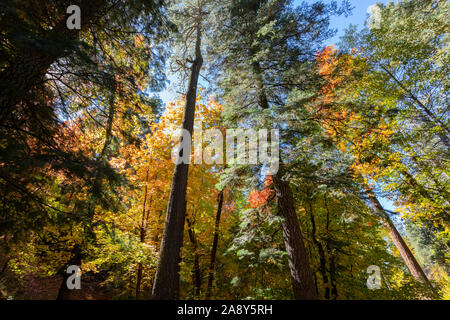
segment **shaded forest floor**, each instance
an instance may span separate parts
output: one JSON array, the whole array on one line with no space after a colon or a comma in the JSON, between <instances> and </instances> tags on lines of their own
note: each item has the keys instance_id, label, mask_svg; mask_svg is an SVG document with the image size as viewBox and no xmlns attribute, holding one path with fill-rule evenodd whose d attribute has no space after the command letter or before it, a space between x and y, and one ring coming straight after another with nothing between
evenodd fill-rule
<instances>
[{"instance_id":1,"label":"shaded forest floor","mask_svg":"<svg viewBox=\"0 0 450 320\"><path fill-rule=\"evenodd\" d=\"M63 275L54 275L46 277L41 277L31 274L27 274L20 277L15 273L5 266L6 258L0 254L0 300L8 299L10 297L15 300L54 300L56 299L63 280ZM71 299L76 300L109 300L116 296L118 292L113 288L102 284L105 279L105 275L100 273L95 274L91 272L86 272L81 278L81 290L71 290Z\"/></svg>"},{"instance_id":2,"label":"shaded forest floor","mask_svg":"<svg viewBox=\"0 0 450 320\"><path fill-rule=\"evenodd\" d=\"M0 278L0 287L1 295L0 299L7 299L7 297L12 296L14 300L55 300L57 297L60 286L61 286L63 277L58 275L41 278L31 275L25 275L22 279L18 279L11 271L5 271ZM82 276L81 283L81 290L72 290L71 295L73 300L111 300L115 295L114 289L102 285L103 279L97 275L87 273Z\"/></svg>"}]
</instances>

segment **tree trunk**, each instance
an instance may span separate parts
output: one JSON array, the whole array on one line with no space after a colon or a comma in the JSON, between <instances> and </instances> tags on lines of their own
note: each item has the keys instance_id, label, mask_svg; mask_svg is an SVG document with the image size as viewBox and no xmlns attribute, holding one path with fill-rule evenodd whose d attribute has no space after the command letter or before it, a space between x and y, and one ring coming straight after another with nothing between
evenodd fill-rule
<instances>
[{"instance_id":1,"label":"tree trunk","mask_svg":"<svg viewBox=\"0 0 450 320\"><path fill-rule=\"evenodd\" d=\"M309 211L312 228L311 234L313 242L316 246L318 250L319 256L319 271L322 277L324 283L325 289L325 299L330 300L330 292L329 279L327 274L326 265L326 261L325 252L324 248L322 244L317 238L317 230L313 212L312 200L308 198Z\"/></svg>"},{"instance_id":2,"label":"tree trunk","mask_svg":"<svg viewBox=\"0 0 450 320\"><path fill-rule=\"evenodd\" d=\"M144 190L143 208L141 221L140 228L140 242L143 243L145 242L146 232L147 223L150 209L146 210L147 201L148 189L148 184L149 170L147 170L146 175L146 180L145 178L146 184ZM138 263L135 292L136 300L139 296L142 279L143 267L142 263Z\"/></svg>"},{"instance_id":3,"label":"tree trunk","mask_svg":"<svg viewBox=\"0 0 450 320\"><path fill-rule=\"evenodd\" d=\"M136 280L136 284L135 293L136 299L138 299L140 294L140 290L142 279L143 268L142 263L138 263L137 272Z\"/></svg>"},{"instance_id":4,"label":"tree trunk","mask_svg":"<svg viewBox=\"0 0 450 320\"><path fill-rule=\"evenodd\" d=\"M67 268L71 265L77 265L75 266L81 267L82 258L81 255L81 246L77 244L75 244L71 252L71 257L66 266L65 265L65 269L61 270L63 273L63 279L58 292L57 300L71 300L72 298L72 294L71 294L73 290L68 289L67 285L67 281L68 279L71 275L66 272Z\"/></svg>"},{"instance_id":5,"label":"tree trunk","mask_svg":"<svg viewBox=\"0 0 450 320\"><path fill-rule=\"evenodd\" d=\"M317 294L314 285L313 276L310 267L303 239L294 205L294 201L290 187L288 182L281 180L280 170L276 175L272 176L278 203L278 213L283 219L282 224L284 241L289 261L289 266L292 279L293 292L295 300L306 299L317 299Z\"/></svg>"},{"instance_id":6,"label":"tree trunk","mask_svg":"<svg viewBox=\"0 0 450 320\"><path fill-rule=\"evenodd\" d=\"M336 259L335 255L334 255L329 243L331 239L330 233L329 230L330 218L330 214L327 201L327 197L325 195L324 198L324 203L326 210L327 213L326 218L326 229L327 239L325 247L326 247L327 253L329 257L329 269L330 273L331 293L331 298L332 300L336 300L338 295L336 279Z\"/></svg>"},{"instance_id":7,"label":"tree trunk","mask_svg":"<svg viewBox=\"0 0 450 320\"><path fill-rule=\"evenodd\" d=\"M389 217L371 189L366 188L366 192L369 198L371 204L376 213L380 218L382 223L389 233L390 237L394 243L400 254L403 260L407 266L411 273L417 281L424 283L430 283L424 272L411 251L405 242L395 226Z\"/></svg>"},{"instance_id":8,"label":"tree trunk","mask_svg":"<svg viewBox=\"0 0 450 320\"><path fill-rule=\"evenodd\" d=\"M291 189L288 182L281 179L282 163L281 158L278 173L272 176L278 204L278 213L283 219L282 226L285 245L289 261L289 266L292 279L294 298L298 300L303 299L317 299L317 293L315 289L313 277L310 267L308 258L298 220ZM262 71L259 63L255 62L251 64L256 76L258 91L258 104L263 110L269 107Z\"/></svg>"},{"instance_id":9,"label":"tree trunk","mask_svg":"<svg viewBox=\"0 0 450 320\"><path fill-rule=\"evenodd\" d=\"M194 268L192 273L193 275L193 282L195 289L194 297L198 298L200 296L201 286L201 275L199 261L198 246L197 241L193 227L192 223L187 217L188 231L189 238L193 246L194 256Z\"/></svg>"},{"instance_id":10,"label":"tree trunk","mask_svg":"<svg viewBox=\"0 0 450 320\"><path fill-rule=\"evenodd\" d=\"M5 272L8 266L8 264L11 258L9 257L7 257L0 272L0 275L3 275Z\"/></svg>"},{"instance_id":11,"label":"tree trunk","mask_svg":"<svg viewBox=\"0 0 450 320\"><path fill-rule=\"evenodd\" d=\"M222 189L218 195L218 206L216 214L215 225L214 235L211 253L210 264L209 269L208 282L206 294L206 299L210 299L211 295L212 287L214 279L215 265L216 254L218 245L219 229L221 214L222 210L224 193Z\"/></svg>"},{"instance_id":12,"label":"tree trunk","mask_svg":"<svg viewBox=\"0 0 450 320\"><path fill-rule=\"evenodd\" d=\"M332 253L329 247L327 246L328 253L330 254L330 273L331 293L331 298L332 300L336 300L338 296L337 284L336 279L336 261L335 263L336 258L335 257Z\"/></svg>"},{"instance_id":13,"label":"tree trunk","mask_svg":"<svg viewBox=\"0 0 450 320\"><path fill-rule=\"evenodd\" d=\"M179 282L178 268L180 257L180 250L182 245L183 239L185 215L185 203L189 164L185 163L178 163L175 167L166 215L165 224L160 250L160 256L152 292L152 299L164 299L168 300L176 298ZM192 64L189 84L186 96L186 102L184 111L182 128L188 131L191 139L193 132L198 79L203 61L200 48L201 42L201 29L200 22L198 22L197 29L197 35L195 49L195 59Z\"/></svg>"}]
</instances>

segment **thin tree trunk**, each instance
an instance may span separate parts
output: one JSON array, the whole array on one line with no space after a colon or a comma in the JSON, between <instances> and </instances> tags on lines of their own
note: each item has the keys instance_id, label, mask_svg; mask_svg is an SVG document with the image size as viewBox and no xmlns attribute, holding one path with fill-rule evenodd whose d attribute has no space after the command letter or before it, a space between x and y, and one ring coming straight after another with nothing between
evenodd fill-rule
<instances>
[{"instance_id":1,"label":"thin tree trunk","mask_svg":"<svg viewBox=\"0 0 450 320\"><path fill-rule=\"evenodd\" d=\"M214 279L216 254L218 245L219 232L219 228L222 209L223 203L224 192L225 191L221 190L218 195L218 205L216 214L214 234L213 242L212 246L210 262L208 280L208 281L205 299L210 299L211 295L212 287Z\"/></svg>"},{"instance_id":2,"label":"thin tree trunk","mask_svg":"<svg viewBox=\"0 0 450 320\"><path fill-rule=\"evenodd\" d=\"M324 202L327 214L326 217L326 230L327 236L326 247L327 253L329 257L329 269L330 273L331 293L331 299L336 300L338 295L337 285L336 280L336 259L329 244L329 240L331 240L331 236L329 230L330 218L330 214L327 201L327 198L324 194Z\"/></svg>"},{"instance_id":3,"label":"thin tree trunk","mask_svg":"<svg viewBox=\"0 0 450 320\"><path fill-rule=\"evenodd\" d=\"M331 293L331 298L332 300L336 300L338 296L337 284L336 279L336 261L335 263L336 258L335 257L330 250L329 252L330 256L330 273ZM329 249L328 245L327 248L328 249Z\"/></svg>"},{"instance_id":4,"label":"thin tree trunk","mask_svg":"<svg viewBox=\"0 0 450 320\"><path fill-rule=\"evenodd\" d=\"M102 160L106 160L107 155L109 154L109 150L112 138L112 128L114 120L116 108L115 109L115 105L116 99L115 101L116 93L116 83L114 80L114 87L110 95L108 106L108 115L106 127L105 137L105 141L101 152L100 157Z\"/></svg>"},{"instance_id":5,"label":"thin tree trunk","mask_svg":"<svg viewBox=\"0 0 450 320\"><path fill-rule=\"evenodd\" d=\"M382 223L389 233L390 238L391 238L399 252L403 260L407 266L414 278L418 281L424 283L429 283L428 279L418 262L393 223L389 217L373 192L370 188L366 188L366 193L372 206L376 213L380 218Z\"/></svg>"},{"instance_id":6,"label":"thin tree trunk","mask_svg":"<svg viewBox=\"0 0 450 320\"><path fill-rule=\"evenodd\" d=\"M318 284L317 280L317 276L316 272L313 272L313 277L315 288L316 295L319 296Z\"/></svg>"},{"instance_id":7,"label":"thin tree trunk","mask_svg":"<svg viewBox=\"0 0 450 320\"><path fill-rule=\"evenodd\" d=\"M5 272L9 262L11 259L10 257L6 257L8 258L6 259L0 272L0 275L3 275Z\"/></svg>"},{"instance_id":8,"label":"thin tree trunk","mask_svg":"<svg viewBox=\"0 0 450 320\"><path fill-rule=\"evenodd\" d=\"M180 252L183 240L185 213L185 203L189 164L185 163L178 163L175 167L167 210L164 229L161 244L159 261L152 292L152 299L164 299L168 300L176 298L179 284L179 271ZM195 59L192 64L190 78L186 98L182 128L188 131L191 139L193 132L198 79L203 61L200 48L201 44L201 27L199 21L197 27L197 35L195 47ZM191 150L183 150L187 153Z\"/></svg>"},{"instance_id":9,"label":"thin tree trunk","mask_svg":"<svg viewBox=\"0 0 450 320\"><path fill-rule=\"evenodd\" d=\"M143 268L142 263L138 263L137 272L136 280L136 284L135 293L136 299L138 299L140 294L140 288L142 280L142 278Z\"/></svg>"},{"instance_id":10,"label":"thin tree trunk","mask_svg":"<svg viewBox=\"0 0 450 320\"><path fill-rule=\"evenodd\" d=\"M147 201L148 189L148 184L149 170L147 170L146 175L144 193L143 208L141 221L140 228L140 242L143 243L145 242L146 232L148 217L150 209L146 210ZM140 289L142 280L143 267L142 263L138 263L136 281L135 294L136 298L138 298L140 293Z\"/></svg>"},{"instance_id":11,"label":"thin tree trunk","mask_svg":"<svg viewBox=\"0 0 450 320\"><path fill-rule=\"evenodd\" d=\"M312 200L308 198L309 211L312 228L311 234L313 243L315 244L318 249L319 255L319 271L322 277L324 283L325 289L325 299L330 300L330 292L329 279L327 274L326 265L326 261L325 252L324 248L322 244L317 238L317 230L313 212Z\"/></svg>"},{"instance_id":12,"label":"thin tree trunk","mask_svg":"<svg viewBox=\"0 0 450 320\"><path fill-rule=\"evenodd\" d=\"M193 227L192 223L187 217L188 231L189 238L193 246L194 256L194 260L193 279L193 283L195 287L195 292L194 297L198 298L200 296L201 286L201 275L199 261L198 246L197 241Z\"/></svg>"},{"instance_id":13,"label":"thin tree trunk","mask_svg":"<svg viewBox=\"0 0 450 320\"><path fill-rule=\"evenodd\" d=\"M55 35L51 37L59 37L65 40L69 45L55 48L52 50L29 50L19 53L16 59L9 64L0 74L0 123L3 123L20 102L25 97L36 87L43 83L46 74L51 65L56 61L61 58L71 54L73 50L69 46L71 41L75 40L79 37L80 31L84 30L93 19L106 4L106 1L96 0L82 0L72 3L80 6L82 14L81 25L81 30L69 30L66 25L66 15L62 16L55 26L50 32Z\"/></svg>"}]
</instances>

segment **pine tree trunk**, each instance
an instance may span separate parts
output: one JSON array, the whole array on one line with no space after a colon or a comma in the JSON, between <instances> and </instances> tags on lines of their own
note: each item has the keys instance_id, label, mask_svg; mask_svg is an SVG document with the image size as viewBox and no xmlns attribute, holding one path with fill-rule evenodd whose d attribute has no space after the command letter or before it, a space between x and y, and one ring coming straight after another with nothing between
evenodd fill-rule
<instances>
[{"instance_id":1,"label":"pine tree trunk","mask_svg":"<svg viewBox=\"0 0 450 320\"><path fill-rule=\"evenodd\" d=\"M317 299L317 292L315 288L313 277L310 267L308 258L298 220L296 211L294 207L294 201L290 187L288 182L281 179L282 163L280 158L278 173L272 176L278 204L278 213L283 219L282 226L285 245L288 256L294 296L295 300L306 299ZM263 109L269 108L267 96L265 88L263 75L259 63L255 62L251 64L256 77L258 92L258 104Z\"/></svg>"},{"instance_id":2,"label":"pine tree trunk","mask_svg":"<svg viewBox=\"0 0 450 320\"><path fill-rule=\"evenodd\" d=\"M290 187L288 182L282 180L279 171L276 175L272 176L278 203L278 213L283 219L282 226L285 245L288 256L294 296L295 300L308 299L317 299L317 294L314 285L313 276L310 267L303 239L294 205L294 201Z\"/></svg>"},{"instance_id":3,"label":"pine tree trunk","mask_svg":"<svg viewBox=\"0 0 450 320\"><path fill-rule=\"evenodd\" d=\"M389 217L371 189L366 188L366 192L369 198L370 202L377 214L380 218L382 223L389 233L390 238L391 238L399 252L403 260L407 266L413 276L417 281L425 283L430 282L419 264L411 251L405 242L395 226Z\"/></svg>"},{"instance_id":4,"label":"pine tree trunk","mask_svg":"<svg viewBox=\"0 0 450 320\"><path fill-rule=\"evenodd\" d=\"M215 265L216 254L218 245L219 229L221 215L223 203L223 190L221 190L218 195L218 206L216 214L215 225L214 235L211 253L208 280L207 289L205 298L210 299L214 279Z\"/></svg>"},{"instance_id":5,"label":"pine tree trunk","mask_svg":"<svg viewBox=\"0 0 450 320\"><path fill-rule=\"evenodd\" d=\"M189 164L185 163L179 163L175 167L166 215L165 224L160 250L160 257L152 292L152 299L163 299L167 300L176 299L179 285L179 272L180 252L183 240L185 213L185 203ZM183 119L182 128L188 131L192 138L195 110L198 80L203 60L200 49L201 41L201 27L199 22L197 28L197 35L195 53L195 59L192 64L191 69L190 79L187 92Z\"/></svg>"}]
</instances>

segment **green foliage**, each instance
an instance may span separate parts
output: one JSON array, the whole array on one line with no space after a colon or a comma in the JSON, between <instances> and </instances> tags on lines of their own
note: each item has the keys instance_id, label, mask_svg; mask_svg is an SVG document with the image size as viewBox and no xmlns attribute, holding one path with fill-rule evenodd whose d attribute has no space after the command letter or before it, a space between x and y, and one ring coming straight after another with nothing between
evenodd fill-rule
<instances>
[{"instance_id":1,"label":"green foliage","mask_svg":"<svg viewBox=\"0 0 450 320\"><path fill-rule=\"evenodd\" d=\"M11 299L25 287L29 278L61 282L68 264L79 263L84 274L96 275L97 290L110 289L108 297L122 299L149 299L155 276L173 170L171 133L182 123L184 96L163 108L156 92L166 87L166 59L184 91L194 48L196 29L201 19L202 47L205 63L201 76L209 101L198 95L196 119L202 119L204 128L280 129L280 176L292 194L292 201L319 299L449 299L448 234L448 78L449 70L448 39L449 1L406 0L371 6L367 27L360 31L354 27L347 31L338 51L322 43L335 33L330 27L330 16L350 13L348 1L304 2L295 8L289 0L174 1L169 8L165 1L43 1L7 1L2 6L0 29L0 298ZM279 200L273 177L264 175L264 165L190 165L186 200L186 223L180 266L180 299L211 299L294 299L291 275ZM367 203L367 186L393 201L399 214L385 212L400 230L436 291L431 295L428 283L420 283L412 276L380 218ZM72 32L65 29L66 6L78 3L85 15L82 30ZM382 278L381 289L369 290L367 267L379 266ZM219 190L223 190L221 217L217 222ZM210 270L215 238L217 247L214 267Z\"/></svg>"}]
</instances>

